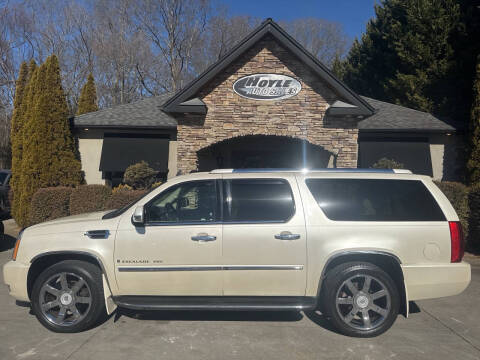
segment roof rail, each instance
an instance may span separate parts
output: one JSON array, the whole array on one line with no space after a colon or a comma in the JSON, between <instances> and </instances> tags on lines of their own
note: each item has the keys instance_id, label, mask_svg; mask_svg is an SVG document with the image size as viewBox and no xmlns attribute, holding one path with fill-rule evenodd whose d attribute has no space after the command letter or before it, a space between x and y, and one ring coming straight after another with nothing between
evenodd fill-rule
<instances>
[{"instance_id":1,"label":"roof rail","mask_svg":"<svg viewBox=\"0 0 480 360\"><path fill-rule=\"evenodd\" d=\"M307 169L267 168L247 168L243 169L216 169L209 172L213 174L232 173L259 173L282 172L301 172L305 173L314 172L337 173L385 173L408 174L412 174L411 170L403 169L384 169L362 168L334 168L312 169Z\"/></svg>"}]
</instances>

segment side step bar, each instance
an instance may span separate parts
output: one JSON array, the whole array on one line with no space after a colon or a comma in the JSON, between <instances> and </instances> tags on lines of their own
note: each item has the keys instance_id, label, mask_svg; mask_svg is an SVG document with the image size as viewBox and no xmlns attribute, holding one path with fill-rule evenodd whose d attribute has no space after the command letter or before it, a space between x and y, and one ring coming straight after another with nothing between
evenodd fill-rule
<instances>
[{"instance_id":1,"label":"side step bar","mask_svg":"<svg viewBox=\"0 0 480 360\"><path fill-rule=\"evenodd\" d=\"M315 309L317 304L315 297L299 297L261 296L246 297L246 296L129 296L119 296L112 298L118 306L134 310L220 310L239 311L237 310L250 311L256 310L263 311L270 310L274 311L287 310L294 310L298 311Z\"/></svg>"}]
</instances>

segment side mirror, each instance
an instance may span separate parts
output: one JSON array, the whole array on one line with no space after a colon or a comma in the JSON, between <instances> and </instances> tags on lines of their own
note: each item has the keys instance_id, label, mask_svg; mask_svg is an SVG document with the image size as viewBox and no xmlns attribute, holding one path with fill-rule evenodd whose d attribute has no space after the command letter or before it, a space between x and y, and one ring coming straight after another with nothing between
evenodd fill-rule
<instances>
[{"instance_id":1,"label":"side mirror","mask_svg":"<svg viewBox=\"0 0 480 360\"><path fill-rule=\"evenodd\" d=\"M140 206L136 207L134 212L132 216L132 223L136 226L143 225L144 223L144 208L143 206Z\"/></svg>"}]
</instances>

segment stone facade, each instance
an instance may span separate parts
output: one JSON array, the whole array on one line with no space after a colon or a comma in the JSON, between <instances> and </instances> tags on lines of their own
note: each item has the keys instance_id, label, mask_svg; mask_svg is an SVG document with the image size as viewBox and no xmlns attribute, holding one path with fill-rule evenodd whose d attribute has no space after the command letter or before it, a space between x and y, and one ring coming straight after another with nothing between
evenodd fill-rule
<instances>
[{"instance_id":1,"label":"stone facade","mask_svg":"<svg viewBox=\"0 0 480 360\"><path fill-rule=\"evenodd\" d=\"M358 140L357 118L347 118L329 117L325 115L328 105L340 99L331 88L292 54L272 38L266 37L240 57L218 76L203 88L197 96L203 100L207 106L209 112L205 115L177 114L177 145L178 169L182 174L198 169L197 151L230 138L252 135L264 135L285 136L304 139L314 145L320 146L335 155L337 167L357 167ZM301 81L302 89L298 95L283 100L271 101L261 101L244 98L233 92L233 83L241 77L258 73L272 73L288 75Z\"/></svg>"}]
</instances>

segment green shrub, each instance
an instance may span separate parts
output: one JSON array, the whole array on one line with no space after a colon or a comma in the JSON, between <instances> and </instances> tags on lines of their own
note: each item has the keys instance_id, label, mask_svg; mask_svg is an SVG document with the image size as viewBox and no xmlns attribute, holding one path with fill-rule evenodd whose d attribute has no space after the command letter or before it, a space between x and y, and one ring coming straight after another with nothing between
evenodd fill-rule
<instances>
[{"instance_id":1,"label":"green shrub","mask_svg":"<svg viewBox=\"0 0 480 360\"><path fill-rule=\"evenodd\" d=\"M98 184L92 185L81 185L74 189L71 195L70 200L70 211L72 215L103 210L105 206L106 201L110 198L111 192L111 188L107 186Z\"/></svg>"},{"instance_id":2,"label":"green shrub","mask_svg":"<svg viewBox=\"0 0 480 360\"><path fill-rule=\"evenodd\" d=\"M128 185L136 189L149 189L154 182L156 178L157 172L149 166L147 162L142 161L138 163L130 166L126 170L124 174L123 182Z\"/></svg>"},{"instance_id":3,"label":"green shrub","mask_svg":"<svg viewBox=\"0 0 480 360\"><path fill-rule=\"evenodd\" d=\"M469 203L470 211L469 222L469 226L468 249L476 251L480 250L480 182L471 186L469 194Z\"/></svg>"},{"instance_id":4,"label":"green shrub","mask_svg":"<svg viewBox=\"0 0 480 360\"><path fill-rule=\"evenodd\" d=\"M105 205L106 210L114 209L118 209L138 199L143 196L147 192L144 190L117 190L114 194L113 192L111 196L108 200Z\"/></svg>"},{"instance_id":5,"label":"green shrub","mask_svg":"<svg viewBox=\"0 0 480 360\"><path fill-rule=\"evenodd\" d=\"M458 215L461 222L465 237L467 238L469 231L469 191L468 187L461 183L457 182L453 182L443 181L445 182L435 181L436 184L442 191L451 203Z\"/></svg>"},{"instance_id":6,"label":"green shrub","mask_svg":"<svg viewBox=\"0 0 480 360\"><path fill-rule=\"evenodd\" d=\"M51 187L49 188L41 188L33 196L29 213L29 225L40 223L69 215L69 210L70 196L73 189L69 187Z\"/></svg>"},{"instance_id":7,"label":"green shrub","mask_svg":"<svg viewBox=\"0 0 480 360\"><path fill-rule=\"evenodd\" d=\"M384 158L382 158L372 165L372 168L383 169L403 169L405 165L392 159Z\"/></svg>"}]
</instances>

